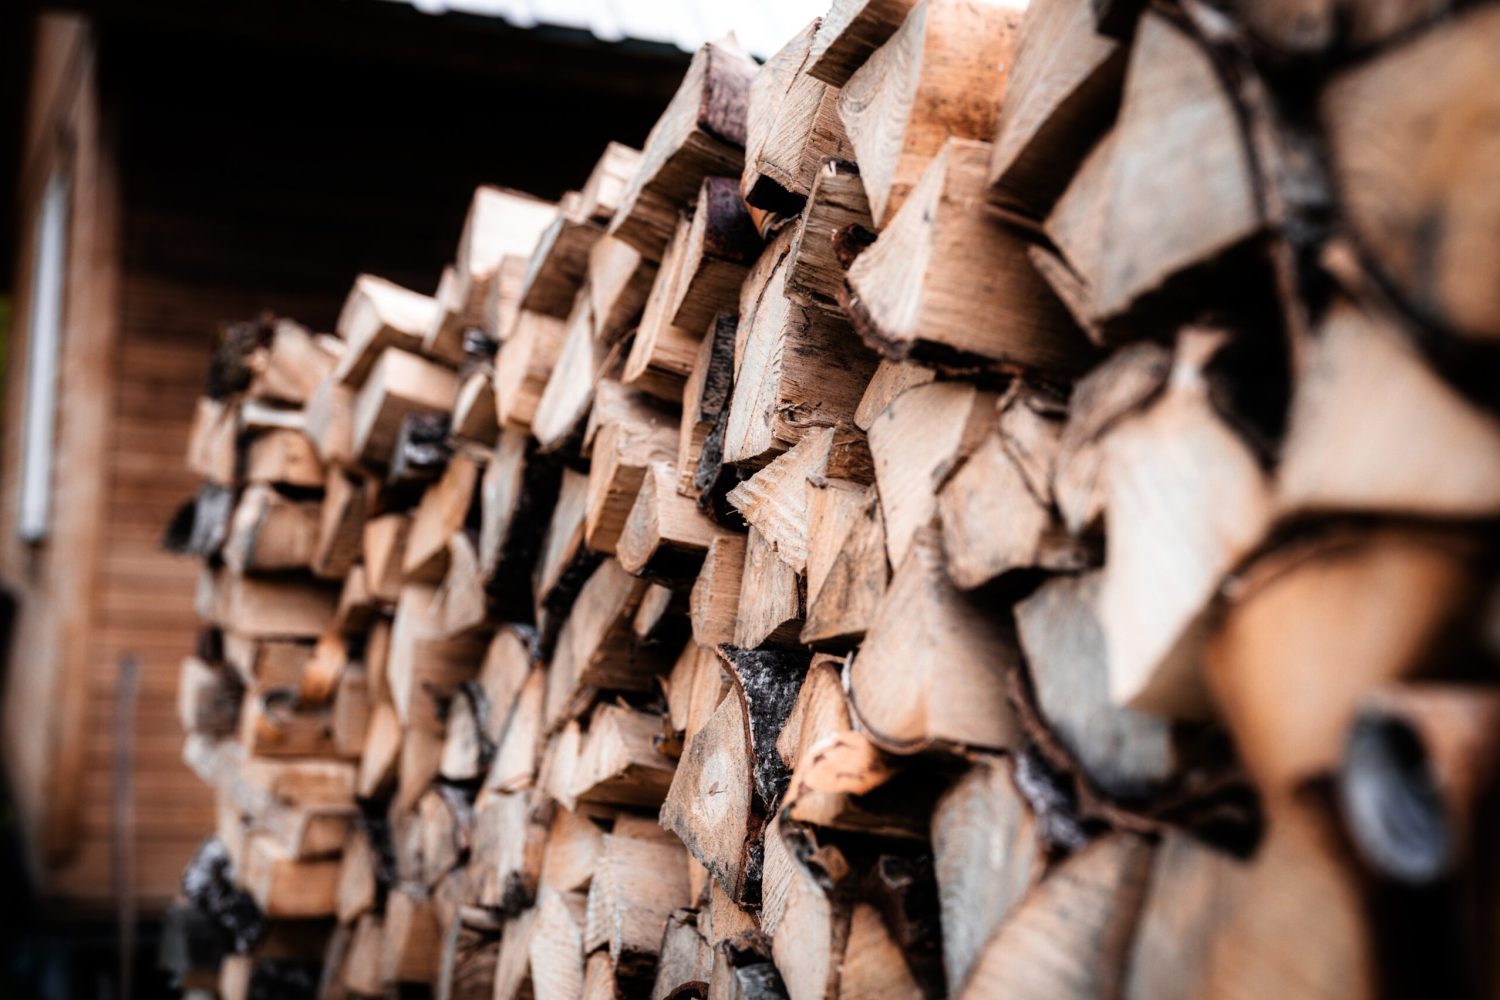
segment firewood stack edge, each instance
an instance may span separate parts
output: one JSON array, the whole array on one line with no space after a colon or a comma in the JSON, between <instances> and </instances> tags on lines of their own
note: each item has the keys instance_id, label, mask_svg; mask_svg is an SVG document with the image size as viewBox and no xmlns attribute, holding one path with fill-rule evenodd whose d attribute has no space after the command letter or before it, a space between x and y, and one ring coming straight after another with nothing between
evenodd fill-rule
<instances>
[{"instance_id":1,"label":"firewood stack edge","mask_svg":"<svg viewBox=\"0 0 1500 1000\"><path fill-rule=\"evenodd\" d=\"M165 948L184 985L237 997L650 998L1500 996L1496 883L1500 465L1496 343L1500 336L1500 3L1034 0L1027 12L970 0L841 0L761 66L728 40L703 46L641 151L612 143L583 185L556 204L482 187L434 296L360 275L331 335L272 316L227 327L198 410L188 460L205 483L168 529L168 547L202 557L200 646L181 668L185 759L217 793L219 825L187 870Z\"/></svg>"}]
</instances>

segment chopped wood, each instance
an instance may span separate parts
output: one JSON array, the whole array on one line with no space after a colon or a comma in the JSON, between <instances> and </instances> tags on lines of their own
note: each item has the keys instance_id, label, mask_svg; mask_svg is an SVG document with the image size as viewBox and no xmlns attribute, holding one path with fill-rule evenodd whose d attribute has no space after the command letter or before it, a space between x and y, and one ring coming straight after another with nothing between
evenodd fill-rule
<instances>
[{"instance_id":1,"label":"chopped wood","mask_svg":"<svg viewBox=\"0 0 1500 1000\"><path fill-rule=\"evenodd\" d=\"M567 324L566 319L535 312L520 311L511 333L503 344L496 360L495 385L497 412L501 425L514 425L524 430L528 429L539 405L554 367L560 356L566 336Z\"/></svg>"},{"instance_id":2,"label":"chopped wood","mask_svg":"<svg viewBox=\"0 0 1500 1000\"><path fill-rule=\"evenodd\" d=\"M244 452L242 466L244 480L249 483L262 483L291 487L318 488L323 481L323 466L309 440L300 431L288 429L272 429L254 435Z\"/></svg>"},{"instance_id":3,"label":"chopped wood","mask_svg":"<svg viewBox=\"0 0 1500 1000\"><path fill-rule=\"evenodd\" d=\"M803 72L821 20L815 19L765 62L751 83L747 115L745 165L739 185L746 202L763 209L784 213L797 211L812 189L814 176L825 158L850 158L853 154L837 109L837 89Z\"/></svg>"},{"instance_id":4,"label":"chopped wood","mask_svg":"<svg viewBox=\"0 0 1500 1000\"><path fill-rule=\"evenodd\" d=\"M842 86L865 61L899 29L917 0L833 0L831 7L818 26L806 60L808 75L836 87Z\"/></svg>"},{"instance_id":5,"label":"chopped wood","mask_svg":"<svg viewBox=\"0 0 1500 1000\"><path fill-rule=\"evenodd\" d=\"M708 451L709 437L727 406L733 381L734 349L738 319L734 312L726 310L717 314L700 342L692 370L684 386L682 397L682 412L677 451L678 489L685 496L700 497L719 476L721 462Z\"/></svg>"},{"instance_id":6,"label":"chopped wood","mask_svg":"<svg viewBox=\"0 0 1500 1000\"><path fill-rule=\"evenodd\" d=\"M589 301L589 310L595 339L606 344L614 344L627 334L641 314L656 276L658 266L655 260L644 257L639 250L622 240L607 235L595 243L590 255L588 278L584 291Z\"/></svg>"},{"instance_id":7,"label":"chopped wood","mask_svg":"<svg viewBox=\"0 0 1500 1000\"><path fill-rule=\"evenodd\" d=\"M662 826L676 834L692 855L733 900L743 899L758 879L753 853L753 767L745 703L733 696L722 700L701 728L688 739L660 812Z\"/></svg>"},{"instance_id":8,"label":"chopped wood","mask_svg":"<svg viewBox=\"0 0 1500 1000\"><path fill-rule=\"evenodd\" d=\"M677 492L677 470L671 462L659 461L649 465L617 543L617 555L621 565L627 572L662 580L686 580L694 578L711 542L725 532L697 508L696 502Z\"/></svg>"},{"instance_id":9,"label":"chopped wood","mask_svg":"<svg viewBox=\"0 0 1500 1000\"><path fill-rule=\"evenodd\" d=\"M365 273L357 278L344 304L335 329L344 342L344 351L332 376L340 383L357 390L365 383L373 368L387 351L418 352L422 350L424 335L433 322L438 308L437 300Z\"/></svg>"},{"instance_id":10,"label":"chopped wood","mask_svg":"<svg viewBox=\"0 0 1500 1000\"><path fill-rule=\"evenodd\" d=\"M987 140L993 137L1019 31L1021 12L1004 6L957 0L921 0L897 29L843 84L838 96L838 109L860 168L875 225L886 227L948 138Z\"/></svg>"},{"instance_id":11,"label":"chopped wood","mask_svg":"<svg viewBox=\"0 0 1500 1000\"><path fill-rule=\"evenodd\" d=\"M658 260L676 224L677 210L688 202L705 176L735 176L740 172L744 153L746 112L751 81L756 71L756 63L730 43L708 43L697 50L676 93L647 138L640 163L625 192L608 231L653 260Z\"/></svg>"},{"instance_id":12,"label":"chopped wood","mask_svg":"<svg viewBox=\"0 0 1500 1000\"><path fill-rule=\"evenodd\" d=\"M795 570L776 554L772 544L753 526L745 543L743 569L740 580L733 644L745 648L755 648L765 645L794 646L798 643L803 621L805 601L801 583Z\"/></svg>"},{"instance_id":13,"label":"chopped wood","mask_svg":"<svg viewBox=\"0 0 1500 1000\"><path fill-rule=\"evenodd\" d=\"M587 950L606 947L618 979L648 978L660 949L663 925L673 911L689 905L687 879L686 855L681 845L605 834L596 872L587 896L587 923L584 943Z\"/></svg>"},{"instance_id":14,"label":"chopped wood","mask_svg":"<svg viewBox=\"0 0 1500 1000\"><path fill-rule=\"evenodd\" d=\"M760 253L762 242L751 221L732 178L708 176L701 186L685 233L679 236L681 243L674 265L678 271L670 288L666 311L672 325L700 337L719 312L736 305L744 278Z\"/></svg>"},{"instance_id":15,"label":"chopped wood","mask_svg":"<svg viewBox=\"0 0 1500 1000\"><path fill-rule=\"evenodd\" d=\"M981 210L990 147L984 142L952 138L924 160L926 170L913 180L904 210L894 214L874 243L849 265L843 300L865 342L889 358L965 368L991 366L1034 369L1055 378L1075 374L1089 363L1090 348L1059 301L1030 264L1025 235Z\"/></svg>"},{"instance_id":16,"label":"chopped wood","mask_svg":"<svg viewBox=\"0 0 1500 1000\"><path fill-rule=\"evenodd\" d=\"M862 246L874 240L875 228L857 165L846 159L827 159L814 167L810 188L796 228L796 236L791 248L791 268L786 279L786 294L799 303L829 310L838 310L838 299L851 258L847 251L850 246Z\"/></svg>"},{"instance_id":17,"label":"chopped wood","mask_svg":"<svg viewBox=\"0 0 1500 1000\"><path fill-rule=\"evenodd\" d=\"M661 735L660 719L653 714L610 705L601 705L590 717L588 731L572 774L573 798L581 802L634 807L657 808L666 796L675 768L674 762L657 749L655 742Z\"/></svg>"},{"instance_id":18,"label":"chopped wood","mask_svg":"<svg viewBox=\"0 0 1500 1000\"><path fill-rule=\"evenodd\" d=\"M358 462L380 468L388 466L403 422L410 414L444 412L450 408L456 385L454 374L449 370L407 351L391 349L383 352L374 364L354 401L353 414L352 452Z\"/></svg>"}]
</instances>

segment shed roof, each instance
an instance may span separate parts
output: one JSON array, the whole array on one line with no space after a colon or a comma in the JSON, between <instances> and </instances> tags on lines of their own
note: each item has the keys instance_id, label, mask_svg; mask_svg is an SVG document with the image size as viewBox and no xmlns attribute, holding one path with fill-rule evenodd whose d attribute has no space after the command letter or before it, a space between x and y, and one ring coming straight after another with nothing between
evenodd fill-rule
<instances>
[{"instance_id":1,"label":"shed roof","mask_svg":"<svg viewBox=\"0 0 1500 1000\"><path fill-rule=\"evenodd\" d=\"M620 42L629 40L668 44L691 53L703 43L733 31L742 46L761 59L774 53L810 21L826 12L830 0L393 0L432 14L453 13L499 18L518 28L553 27L585 31L601 41Z\"/></svg>"}]
</instances>

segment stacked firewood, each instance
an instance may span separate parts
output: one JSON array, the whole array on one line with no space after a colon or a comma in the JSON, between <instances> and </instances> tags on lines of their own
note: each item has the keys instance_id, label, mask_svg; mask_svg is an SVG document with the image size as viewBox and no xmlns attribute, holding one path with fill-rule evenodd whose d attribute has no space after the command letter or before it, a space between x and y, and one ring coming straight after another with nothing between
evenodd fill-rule
<instances>
[{"instance_id":1,"label":"stacked firewood","mask_svg":"<svg viewBox=\"0 0 1500 1000\"><path fill-rule=\"evenodd\" d=\"M169 539L206 560L199 605L207 629L181 680L189 762L217 789L221 824L185 878L184 937L234 946L220 967L184 944L178 965L233 998L247 995L710 998L1495 995L1497 758L1495 524L1500 512L1500 426L1493 409L1500 312L1500 5L1035 0L1025 13L972 0L842 0L760 67L728 41L703 47L642 151L611 145L583 187L554 206L490 187L477 192L454 260L432 298L362 275L330 337L273 318L232 328L214 362L190 457L206 482Z\"/></svg>"}]
</instances>

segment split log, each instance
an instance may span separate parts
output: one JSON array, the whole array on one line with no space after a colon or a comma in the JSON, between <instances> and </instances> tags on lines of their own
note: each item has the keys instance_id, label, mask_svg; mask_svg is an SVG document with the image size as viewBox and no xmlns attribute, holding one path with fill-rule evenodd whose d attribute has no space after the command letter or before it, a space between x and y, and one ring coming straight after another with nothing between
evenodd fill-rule
<instances>
[{"instance_id":1,"label":"split log","mask_svg":"<svg viewBox=\"0 0 1500 1000\"><path fill-rule=\"evenodd\" d=\"M1041 881L1046 864L1030 807L1016 785L1013 762L1005 758L983 757L940 800L932 818L932 843L943 930L943 966L950 995L962 995L988 942L1037 883ZM1034 959L1028 954L1019 960L1027 963Z\"/></svg>"},{"instance_id":2,"label":"split log","mask_svg":"<svg viewBox=\"0 0 1500 1000\"><path fill-rule=\"evenodd\" d=\"M1484 222L1500 210L1500 194L1490 182L1489 166L1500 144L1500 131L1494 124L1500 90L1492 54L1500 37L1500 14L1487 8L1449 19L1421 37L1335 76L1323 93L1318 110L1327 133L1334 182L1344 214L1368 260L1412 310L1459 337L1489 344L1500 334L1500 268L1493 251L1493 228ZM1408 5L1354 4L1354 8L1390 8Z\"/></svg>"},{"instance_id":3,"label":"split log","mask_svg":"<svg viewBox=\"0 0 1500 1000\"><path fill-rule=\"evenodd\" d=\"M1039 0L1027 8L999 114L989 170L990 199L999 205L1036 219L1043 218L1083 159L1109 125L1118 105L1127 47L1096 30L1090 0Z\"/></svg>"},{"instance_id":4,"label":"split log","mask_svg":"<svg viewBox=\"0 0 1500 1000\"><path fill-rule=\"evenodd\" d=\"M674 913L667 919L663 932L656 974L650 994L655 998L670 998L706 994L713 961L713 952L698 929L698 915L690 910L681 910Z\"/></svg>"},{"instance_id":5,"label":"split log","mask_svg":"<svg viewBox=\"0 0 1500 1000\"><path fill-rule=\"evenodd\" d=\"M581 435L588 411L593 401L594 387L612 358L609 346L595 336L593 317L586 290L579 293L567 321L565 338L556 363L538 402L531 421L531 430L544 452L564 450Z\"/></svg>"},{"instance_id":6,"label":"split log","mask_svg":"<svg viewBox=\"0 0 1500 1000\"><path fill-rule=\"evenodd\" d=\"M513 427L502 429L498 445L487 466L480 487L480 569L496 597L512 617L523 617L533 595L527 586L543 545L544 524L561 516L553 508L569 509L562 501L563 471L557 462L538 454L524 433Z\"/></svg>"},{"instance_id":7,"label":"split log","mask_svg":"<svg viewBox=\"0 0 1500 1000\"><path fill-rule=\"evenodd\" d=\"M1341 758L1343 742L1362 695L1379 684L1418 674L1441 649L1461 607L1473 598L1471 568L1475 552L1464 539L1435 532L1388 529L1331 536L1276 551L1260 559L1235 583L1225 615L1204 649L1204 669L1216 703L1233 735L1241 760L1265 796L1283 797L1308 778L1333 770ZM1295 678L1301 711L1285 711L1289 678ZM1365 622L1357 630L1329 630L1328 622ZM1313 668L1332 661L1344 665L1337 671Z\"/></svg>"},{"instance_id":8,"label":"split log","mask_svg":"<svg viewBox=\"0 0 1500 1000\"><path fill-rule=\"evenodd\" d=\"M733 381L735 340L738 323L737 313L723 310L715 316L700 343L692 370L684 386L682 397L682 412L677 451L678 491L686 496L699 497L712 487L720 472L720 457L709 453L708 440L728 404Z\"/></svg>"},{"instance_id":9,"label":"split log","mask_svg":"<svg viewBox=\"0 0 1500 1000\"><path fill-rule=\"evenodd\" d=\"M886 227L948 137L986 141L993 137L1020 26L1020 12L1006 7L960 0L925 0L913 7L900 26L843 84L838 97L838 109L860 168L875 225Z\"/></svg>"},{"instance_id":10,"label":"split log","mask_svg":"<svg viewBox=\"0 0 1500 1000\"><path fill-rule=\"evenodd\" d=\"M360 555L367 505L365 484L342 468L329 467L318 523L316 544L310 560L310 568L315 575L327 579L345 579L351 574Z\"/></svg>"},{"instance_id":11,"label":"split log","mask_svg":"<svg viewBox=\"0 0 1500 1000\"><path fill-rule=\"evenodd\" d=\"M295 406L305 405L320 383L331 375L343 351L344 343L324 335L316 335L298 323L282 318L275 322L269 341L252 355L249 361L252 377L248 392L252 398L267 399Z\"/></svg>"},{"instance_id":12,"label":"split log","mask_svg":"<svg viewBox=\"0 0 1500 1000\"><path fill-rule=\"evenodd\" d=\"M835 87L842 86L861 65L900 28L917 0L835 0L818 26L806 60L808 74Z\"/></svg>"},{"instance_id":13,"label":"split log","mask_svg":"<svg viewBox=\"0 0 1500 1000\"><path fill-rule=\"evenodd\" d=\"M670 462L658 461L649 465L616 545L619 562L627 572L657 580L686 580L694 578L711 542L726 532L701 512L692 500L677 493L677 470Z\"/></svg>"},{"instance_id":14,"label":"split log","mask_svg":"<svg viewBox=\"0 0 1500 1000\"><path fill-rule=\"evenodd\" d=\"M585 535L588 548L604 554L612 555L647 472L653 462L671 462L676 450L676 434L666 413L653 407L637 394L623 398L608 418L602 418L592 438L591 462L588 481Z\"/></svg>"},{"instance_id":15,"label":"split log","mask_svg":"<svg viewBox=\"0 0 1500 1000\"><path fill-rule=\"evenodd\" d=\"M434 586L410 584L402 587L396 606L387 671L387 681L392 702L404 726L423 730L440 738L443 731L443 706L461 684L472 679L485 652L486 638L464 635L449 637L444 628Z\"/></svg>"},{"instance_id":16,"label":"split log","mask_svg":"<svg viewBox=\"0 0 1500 1000\"><path fill-rule=\"evenodd\" d=\"M631 180L639 166L643 152L620 142L612 141L608 143L578 194L577 216L606 225L618 209Z\"/></svg>"},{"instance_id":17,"label":"split log","mask_svg":"<svg viewBox=\"0 0 1500 1000\"><path fill-rule=\"evenodd\" d=\"M1035 369L1053 377L1075 374L1090 362L1090 349L1059 301L1031 266L1025 236L981 210L990 147L982 142L952 138L923 160L926 171L912 178L906 210L894 213L875 242L857 257L848 269L843 300L865 342L893 360L912 360L957 367L992 366Z\"/></svg>"},{"instance_id":18,"label":"split log","mask_svg":"<svg viewBox=\"0 0 1500 1000\"><path fill-rule=\"evenodd\" d=\"M456 385L455 376L451 371L406 351L391 349L383 352L374 364L356 396L353 411L352 452L358 462L377 467L388 466L403 421L410 415L420 413L446 413L451 405Z\"/></svg>"},{"instance_id":19,"label":"split log","mask_svg":"<svg viewBox=\"0 0 1500 1000\"><path fill-rule=\"evenodd\" d=\"M529 428L563 346L567 327L566 319L528 311L520 311L509 335L496 358L495 388L498 416L502 426L513 425L525 430Z\"/></svg>"},{"instance_id":20,"label":"split log","mask_svg":"<svg viewBox=\"0 0 1500 1000\"><path fill-rule=\"evenodd\" d=\"M1271 500L1267 479L1251 450L1214 410L1204 370L1222 341L1214 331L1188 330L1181 335L1171 381L1164 395L1145 412L1120 421L1103 441L1108 463L1108 532L1104 576L1098 604L1099 621L1105 636L1111 696L1119 704L1175 718L1201 718L1208 709L1195 650L1202 637L1195 628L1228 571L1262 541L1270 522Z\"/></svg>"},{"instance_id":21,"label":"split log","mask_svg":"<svg viewBox=\"0 0 1500 1000\"><path fill-rule=\"evenodd\" d=\"M585 969L584 934L587 917L587 897L579 893L564 893L544 887L539 894L527 949L530 967L531 988L536 997L556 997L560 1000L576 1000L582 996Z\"/></svg>"},{"instance_id":22,"label":"split log","mask_svg":"<svg viewBox=\"0 0 1500 1000\"><path fill-rule=\"evenodd\" d=\"M222 666L209 664L196 657L186 657L182 662L178 677L177 704L178 718L185 732L221 736L235 732L244 688L231 672Z\"/></svg>"},{"instance_id":23,"label":"split log","mask_svg":"<svg viewBox=\"0 0 1500 1000\"><path fill-rule=\"evenodd\" d=\"M356 391L362 386L380 357L390 349L406 352L421 352L424 335L436 316L438 304L433 298L408 290L376 276L364 274L357 278L343 306L336 325L336 333L344 340L344 351L333 373L333 379Z\"/></svg>"},{"instance_id":24,"label":"split log","mask_svg":"<svg viewBox=\"0 0 1500 1000\"><path fill-rule=\"evenodd\" d=\"M759 531L752 526L745 543L743 569L740 580L733 644L745 648L756 648L764 645L794 646L798 643L803 623L805 601L801 582L795 570L777 555L771 545Z\"/></svg>"},{"instance_id":25,"label":"split log","mask_svg":"<svg viewBox=\"0 0 1500 1000\"><path fill-rule=\"evenodd\" d=\"M473 459L459 455L450 461L439 480L426 490L411 518L411 524L401 562L403 580L410 583L435 583L441 581L446 571L449 541L455 532L462 530L474 503L479 476L478 465Z\"/></svg>"},{"instance_id":26,"label":"split log","mask_svg":"<svg viewBox=\"0 0 1500 1000\"><path fill-rule=\"evenodd\" d=\"M475 190L457 248L454 267L453 297L462 322L431 330L424 346L428 353L456 364L462 361L464 327L481 326L491 340L498 341L511 329L509 320L518 308L520 284L528 259L541 234L557 212L553 205L517 191L482 185Z\"/></svg>"},{"instance_id":27,"label":"split log","mask_svg":"<svg viewBox=\"0 0 1500 1000\"><path fill-rule=\"evenodd\" d=\"M542 742L544 701L546 689L545 673L539 666L531 670L514 699L501 730L491 767L484 781L485 788L504 793L524 792L534 787L537 774L539 751Z\"/></svg>"},{"instance_id":28,"label":"split log","mask_svg":"<svg viewBox=\"0 0 1500 1000\"><path fill-rule=\"evenodd\" d=\"M496 442L499 425L492 366L476 367L461 377L453 405L452 433L455 438L484 447L493 447Z\"/></svg>"},{"instance_id":29,"label":"split log","mask_svg":"<svg viewBox=\"0 0 1500 1000\"><path fill-rule=\"evenodd\" d=\"M686 856L681 845L606 834L593 881L588 892L585 949L606 947L617 977L622 980L649 978L661 945L663 925L673 911L689 905L687 879Z\"/></svg>"},{"instance_id":30,"label":"split log","mask_svg":"<svg viewBox=\"0 0 1500 1000\"><path fill-rule=\"evenodd\" d=\"M756 469L799 440L809 429L849 424L864 387L875 367L875 359L841 318L791 302L784 293L793 233L789 229L765 250L746 281L741 294L733 391L723 441L723 462Z\"/></svg>"},{"instance_id":31,"label":"split log","mask_svg":"<svg viewBox=\"0 0 1500 1000\"><path fill-rule=\"evenodd\" d=\"M980 950L962 996L976 998L998 996L1081 998L1115 994L1124 976L1131 938L1149 877L1153 847L1135 834L1116 833L1094 842L1066 860L1031 892Z\"/></svg>"},{"instance_id":32,"label":"split log","mask_svg":"<svg viewBox=\"0 0 1500 1000\"><path fill-rule=\"evenodd\" d=\"M600 556L588 550L584 541L588 480L586 475L565 468L552 513L534 569L533 590L537 620L545 635L554 634L565 619L579 590L600 561Z\"/></svg>"},{"instance_id":33,"label":"split log","mask_svg":"<svg viewBox=\"0 0 1500 1000\"><path fill-rule=\"evenodd\" d=\"M406 886L397 886L388 897L383 922L386 939L381 954L381 979L388 983L430 983L436 976L441 934L432 900L427 891Z\"/></svg>"},{"instance_id":34,"label":"split log","mask_svg":"<svg viewBox=\"0 0 1500 1000\"><path fill-rule=\"evenodd\" d=\"M695 360L703 328L694 329L677 326L673 320L674 304L683 287L694 275L687 257L689 250L688 243L694 220L680 214L671 239L664 250L661 264L624 363L621 379L628 386L669 403L678 402Z\"/></svg>"},{"instance_id":35,"label":"split log","mask_svg":"<svg viewBox=\"0 0 1500 1000\"><path fill-rule=\"evenodd\" d=\"M944 573L937 531L930 527L917 534L904 561L898 566L849 674L851 701L869 736L882 748L904 754L930 746L954 744L993 749L1011 748L1017 737L1016 723L1005 693L1004 672L1017 663L1020 655L1013 633L955 589Z\"/></svg>"},{"instance_id":36,"label":"split log","mask_svg":"<svg viewBox=\"0 0 1500 1000\"><path fill-rule=\"evenodd\" d=\"M836 310L846 271L855 253L875 238L875 228L857 165L848 160L829 159L814 165L810 189L797 226L795 239L791 248L791 269L786 278L786 295L799 303L827 310Z\"/></svg>"},{"instance_id":37,"label":"split log","mask_svg":"<svg viewBox=\"0 0 1500 1000\"><path fill-rule=\"evenodd\" d=\"M594 337L603 344L614 344L626 335L641 314L657 273L657 261L643 256L639 250L622 240L607 235L596 243L591 252L585 293L588 297Z\"/></svg>"},{"instance_id":38,"label":"split log","mask_svg":"<svg viewBox=\"0 0 1500 1000\"><path fill-rule=\"evenodd\" d=\"M903 562L916 534L930 523L939 506L938 489L995 426L997 397L966 383L943 382L917 386L900 395L872 422L869 435L890 563L897 567Z\"/></svg>"},{"instance_id":39,"label":"split log","mask_svg":"<svg viewBox=\"0 0 1500 1000\"><path fill-rule=\"evenodd\" d=\"M799 574L807 574L810 542L809 480L821 480L827 467L834 436L832 428L818 428L808 433L794 446L774 459L764 468L729 492L727 499L783 560Z\"/></svg>"},{"instance_id":40,"label":"split log","mask_svg":"<svg viewBox=\"0 0 1500 1000\"><path fill-rule=\"evenodd\" d=\"M1343 302L1329 313L1309 348L1304 369L1297 382L1277 476L1278 507L1289 513L1365 512L1404 516L1478 518L1500 515L1500 424L1492 414L1455 393L1428 365L1404 331L1382 317Z\"/></svg>"},{"instance_id":41,"label":"split log","mask_svg":"<svg viewBox=\"0 0 1500 1000\"><path fill-rule=\"evenodd\" d=\"M247 845L240 881L263 912L272 919L291 919L325 917L334 914L335 895L339 874L338 859L298 860L267 835L252 835Z\"/></svg>"},{"instance_id":42,"label":"split log","mask_svg":"<svg viewBox=\"0 0 1500 1000\"><path fill-rule=\"evenodd\" d=\"M1015 613L1020 641L1029 667L1029 676L1038 707L1051 732L1077 761L1090 783L1110 797L1143 799L1173 777L1178 761L1170 722L1114 704L1109 698L1109 667L1096 609L1101 587L1099 572L1077 577L1060 576L1048 581L1030 597L1016 605Z\"/></svg>"},{"instance_id":43,"label":"split log","mask_svg":"<svg viewBox=\"0 0 1500 1000\"><path fill-rule=\"evenodd\" d=\"M878 496L873 486L855 490L837 480L827 480L810 490L809 509L812 541L807 567L807 610L800 641L819 648L842 649L858 644L872 624L890 577L884 523Z\"/></svg>"},{"instance_id":44,"label":"split log","mask_svg":"<svg viewBox=\"0 0 1500 1000\"><path fill-rule=\"evenodd\" d=\"M672 325L700 337L721 310L734 308L739 298L740 287L763 247L732 177L707 177L701 186L685 234L680 235L681 246L675 265L678 271L671 286L666 311Z\"/></svg>"},{"instance_id":45,"label":"split log","mask_svg":"<svg viewBox=\"0 0 1500 1000\"><path fill-rule=\"evenodd\" d=\"M711 649L721 644L733 641L738 618L741 586L746 557L747 538L737 534L720 534L710 542L701 569L690 594L690 614L694 639L699 646Z\"/></svg>"},{"instance_id":46,"label":"split log","mask_svg":"<svg viewBox=\"0 0 1500 1000\"><path fill-rule=\"evenodd\" d=\"M1124 316L1154 296L1192 290L1186 274L1219 259L1260 232L1262 225L1247 145L1231 97L1205 48L1165 17L1150 12L1141 19L1127 68L1119 120L1108 140L1110 150L1082 168L1049 221L1048 230L1086 286L1094 320L1102 324ZM1084 229L1081 237L1066 231L1061 220L1072 218ZM1087 250L1071 250L1081 241Z\"/></svg>"},{"instance_id":47,"label":"split log","mask_svg":"<svg viewBox=\"0 0 1500 1000\"><path fill-rule=\"evenodd\" d=\"M304 434L312 444L318 457L328 465L349 465L354 463L353 438L353 413L355 393L330 377L319 383L304 408Z\"/></svg>"},{"instance_id":48,"label":"split log","mask_svg":"<svg viewBox=\"0 0 1500 1000\"><path fill-rule=\"evenodd\" d=\"M575 299L584 280L592 247L603 235L603 227L580 213L577 194L565 195L555 217L540 236L531 255L520 299L521 311L566 318L573 309Z\"/></svg>"},{"instance_id":49,"label":"split log","mask_svg":"<svg viewBox=\"0 0 1500 1000\"><path fill-rule=\"evenodd\" d=\"M625 192L608 233L634 247L649 259L658 260L676 224L677 211L690 200L705 176L736 176L742 167L748 93L757 65L731 44L708 43L696 51L681 85L646 140L639 166Z\"/></svg>"},{"instance_id":50,"label":"split log","mask_svg":"<svg viewBox=\"0 0 1500 1000\"><path fill-rule=\"evenodd\" d=\"M401 569L412 519L406 514L386 514L366 520L362 533L367 585L373 598L394 603L399 594L403 580Z\"/></svg>"},{"instance_id":51,"label":"split log","mask_svg":"<svg viewBox=\"0 0 1500 1000\"><path fill-rule=\"evenodd\" d=\"M301 431L290 429L275 429L254 434L245 450L242 466L245 482L295 487L319 488L324 478L323 466L309 440Z\"/></svg>"},{"instance_id":52,"label":"split log","mask_svg":"<svg viewBox=\"0 0 1500 1000\"><path fill-rule=\"evenodd\" d=\"M765 62L750 86L746 130L745 164L739 186L747 203L768 211L790 214L797 212L812 189L814 176L825 158L850 159L854 156L837 109L837 88L803 72L820 22L816 18Z\"/></svg>"},{"instance_id":53,"label":"split log","mask_svg":"<svg viewBox=\"0 0 1500 1000\"><path fill-rule=\"evenodd\" d=\"M313 557L318 531L319 504L289 500L264 484L253 484L242 493L234 511L221 553L225 564L233 573L287 571L307 568Z\"/></svg>"},{"instance_id":54,"label":"split log","mask_svg":"<svg viewBox=\"0 0 1500 1000\"><path fill-rule=\"evenodd\" d=\"M697 732L689 736L660 813L662 826L678 836L691 854L733 900L741 900L754 891L760 875L758 858L754 857L756 824L752 801L753 767L745 705L738 697L725 698Z\"/></svg>"},{"instance_id":55,"label":"split log","mask_svg":"<svg viewBox=\"0 0 1500 1000\"><path fill-rule=\"evenodd\" d=\"M580 802L655 809L667 795L675 767L674 762L655 747L655 740L661 736L660 720L653 714L610 705L601 705L590 717L587 735L572 774L573 795Z\"/></svg>"}]
</instances>

